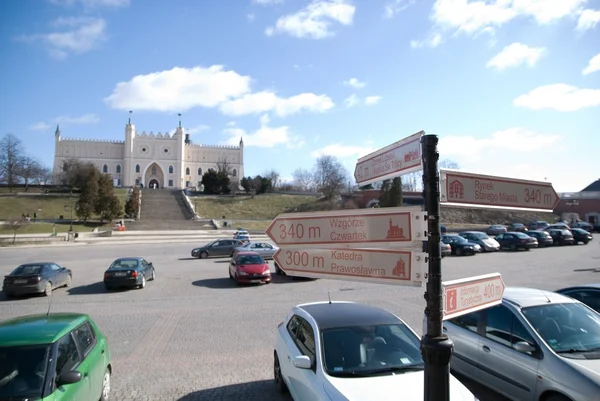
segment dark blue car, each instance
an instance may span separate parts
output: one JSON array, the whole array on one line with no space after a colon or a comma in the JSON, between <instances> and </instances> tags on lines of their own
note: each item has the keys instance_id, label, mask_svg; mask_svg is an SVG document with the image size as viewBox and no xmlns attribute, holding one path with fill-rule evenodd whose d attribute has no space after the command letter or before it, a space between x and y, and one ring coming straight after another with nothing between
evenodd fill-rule
<instances>
[{"instance_id":1,"label":"dark blue car","mask_svg":"<svg viewBox=\"0 0 600 401\"><path fill-rule=\"evenodd\" d=\"M133 288L145 288L146 282L155 280L155 269L153 264L140 257L129 257L116 259L104 274L104 284L107 290L124 287Z\"/></svg>"},{"instance_id":2,"label":"dark blue car","mask_svg":"<svg viewBox=\"0 0 600 401\"><path fill-rule=\"evenodd\" d=\"M43 294L48 296L52 293L53 289L64 286L69 287L72 281L72 271L57 264L52 262L39 262L37 263L28 263L19 266L4 278L3 287L3 292L9 297L20 295L33 294Z\"/></svg>"}]
</instances>

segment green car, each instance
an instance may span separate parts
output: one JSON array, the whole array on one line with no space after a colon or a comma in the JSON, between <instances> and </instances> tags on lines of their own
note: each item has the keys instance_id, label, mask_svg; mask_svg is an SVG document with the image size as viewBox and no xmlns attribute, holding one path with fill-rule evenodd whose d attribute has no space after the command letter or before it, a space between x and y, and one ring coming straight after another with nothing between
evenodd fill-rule
<instances>
[{"instance_id":1,"label":"green car","mask_svg":"<svg viewBox=\"0 0 600 401\"><path fill-rule=\"evenodd\" d=\"M23 316L0 322L0 400L87 401L108 401L112 368L107 339L88 315L76 313L51 313L47 314Z\"/></svg>"}]
</instances>

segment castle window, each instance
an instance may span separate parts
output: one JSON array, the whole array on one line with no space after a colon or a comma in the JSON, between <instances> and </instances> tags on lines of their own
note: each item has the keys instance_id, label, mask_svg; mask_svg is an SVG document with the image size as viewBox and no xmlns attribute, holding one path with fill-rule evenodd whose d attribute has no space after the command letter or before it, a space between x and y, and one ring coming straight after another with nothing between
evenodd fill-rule
<instances>
[{"instance_id":1,"label":"castle window","mask_svg":"<svg viewBox=\"0 0 600 401\"><path fill-rule=\"evenodd\" d=\"M168 182L168 186L171 187L173 187L173 180L169 180Z\"/></svg>"},{"instance_id":2,"label":"castle window","mask_svg":"<svg viewBox=\"0 0 600 401\"><path fill-rule=\"evenodd\" d=\"M186 175L190 175L190 169L188 166L186 169Z\"/></svg>"},{"instance_id":3,"label":"castle window","mask_svg":"<svg viewBox=\"0 0 600 401\"><path fill-rule=\"evenodd\" d=\"M140 165L138 165L140 164L136 165L135 170L136 173L140 173Z\"/></svg>"},{"instance_id":4,"label":"castle window","mask_svg":"<svg viewBox=\"0 0 600 401\"><path fill-rule=\"evenodd\" d=\"M174 170L173 166L171 165L170 165L168 170L169 172L169 174L173 174Z\"/></svg>"},{"instance_id":5,"label":"castle window","mask_svg":"<svg viewBox=\"0 0 600 401\"><path fill-rule=\"evenodd\" d=\"M233 177L237 177L237 170L235 169L233 169L232 175Z\"/></svg>"},{"instance_id":6,"label":"castle window","mask_svg":"<svg viewBox=\"0 0 600 401\"><path fill-rule=\"evenodd\" d=\"M197 174L198 176L202 176L202 168L198 168Z\"/></svg>"},{"instance_id":7,"label":"castle window","mask_svg":"<svg viewBox=\"0 0 600 401\"><path fill-rule=\"evenodd\" d=\"M116 167L116 173L119 174L121 173L121 167L122 166L118 165Z\"/></svg>"},{"instance_id":8,"label":"castle window","mask_svg":"<svg viewBox=\"0 0 600 401\"><path fill-rule=\"evenodd\" d=\"M103 173L108 173L108 166L105 164L103 167Z\"/></svg>"},{"instance_id":9,"label":"castle window","mask_svg":"<svg viewBox=\"0 0 600 401\"><path fill-rule=\"evenodd\" d=\"M156 174L157 169L156 171L156 166L152 166L151 172L152 170L152 175L156 175L157 173Z\"/></svg>"}]
</instances>

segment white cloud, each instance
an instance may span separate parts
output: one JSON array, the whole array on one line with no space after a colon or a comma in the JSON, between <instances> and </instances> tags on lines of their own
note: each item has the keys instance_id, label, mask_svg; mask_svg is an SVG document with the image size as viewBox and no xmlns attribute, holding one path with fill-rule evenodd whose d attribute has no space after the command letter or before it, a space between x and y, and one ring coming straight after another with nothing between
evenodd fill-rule
<instances>
[{"instance_id":1,"label":"white cloud","mask_svg":"<svg viewBox=\"0 0 600 401\"><path fill-rule=\"evenodd\" d=\"M352 94L345 99L344 100L344 104L349 108L357 105L360 101L360 100L356 94Z\"/></svg>"},{"instance_id":2,"label":"white cloud","mask_svg":"<svg viewBox=\"0 0 600 401\"><path fill-rule=\"evenodd\" d=\"M443 38L441 34L437 33L433 33L429 35L429 37L423 40L412 40L409 45L413 48L417 48L428 47L434 48L438 46L444 42Z\"/></svg>"},{"instance_id":3,"label":"white cloud","mask_svg":"<svg viewBox=\"0 0 600 401\"><path fill-rule=\"evenodd\" d=\"M334 108L334 102L326 95L317 95L313 93L304 93L287 98L283 98L270 91L263 91L255 93L249 93L237 98L223 102L220 106L221 112L227 115L236 116L269 112L273 112L278 116L283 117L305 111L305 112L322 113Z\"/></svg>"},{"instance_id":4,"label":"white cloud","mask_svg":"<svg viewBox=\"0 0 600 401\"><path fill-rule=\"evenodd\" d=\"M586 67L582 72L583 75L587 75L594 72L600 71L600 53L590 59L587 66Z\"/></svg>"},{"instance_id":5,"label":"white cloud","mask_svg":"<svg viewBox=\"0 0 600 401\"><path fill-rule=\"evenodd\" d=\"M172 69L143 75L134 76L130 81L118 83L110 96L104 99L107 104L114 109L127 110L141 110L171 112L183 112L195 107L215 107L222 103L250 92L250 77L241 75L234 71L225 69L218 64L207 68L200 67L188 68L176 67Z\"/></svg>"},{"instance_id":6,"label":"white cloud","mask_svg":"<svg viewBox=\"0 0 600 401\"><path fill-rule=\"evenodd\" d=\"M415 4L416 0L392 0L387 3L384 7L384 18L391 18L405 10L412 5Z\"/></svg>"},{"instance_id":7,"label":"white cloud","mask_svg":"<svg viewBox=\"0 0 600 401\"><path fill-rule=\"evenodd\" d=\"M252 0L253 3L262 5L266 5L279 4L283 3L283 0Z\"/></svg>"},{"instance_id":8,"label":"white cloud","mask_svg":"<svg viewBox=\"0 0 600 401\"><path fill-rule=\"evenodd\" d=\"M600 21L600 10L585 9L587 10L583 10L579 17L577 25L577 30L581 31L585 31L594 28Z\"/></svg>"},{"instance_id":9,"label":"white cloud","mask_svg":"<svg viewBox=\"0 0 600 401\"><path fill-rule=\"evenodd\" d=\"M105 40L106 24L105 20L99 18L73 17L71 18L59 18L51 24L56 28L64 28L50 33L42 34L22 35L15 38L18 41L26 42L30 43L40 41L47 45L49 53L54 57L58 59L64 59L70 54L82 54L92 50Z\"/></svg>"},{"instance_id":10,"label":"white cloud","mask_svg":"<svg viewBox=\"0 0 600 401\"><path fill-rule=\"evenodd\" d=\"M432 33L429 34L429 38L424 41L412 41L411 46L420 47L428 43L431 48L433 44L440 44L441 40L431 40L444 32L461 33L475 36L485 30L492 33L496 29L517 18L530 18L540 25L549 24L565 18L573 18L580 15L587 0L477 0L473 1L467 0L436 0L429 18L433 23Z\"/></svg>"},{"instance_id":11,"label":"white cloud","mask_svg":"<svg viewBox=\"0 0 600 401\"><path fill-rule=\"evenodd\" d=\"M77 117L67 116L61 116L54 119L54 122L61 124L68 125L75 125L94 124L100 121L99 117L94 114L85 114Z\"/></svg>"},{"instance_id":12,"label":"white cloud","mask_svg":"<svg viewBox=\"0 0 600 401\"><path fill-rule=\"evenodd\" d=\"M532 68L546 53L546 49L542 47L530 47L524 44L516 42L518 43L513 43L507 46L499 53L492 58L485 66L489 68L496 68L497 70L501 70L522 65L526 65Z\"/></svg>"},{"instance_id":13,"label":"white cloud","mask_svg":"<svg viewBox=\"0 0 600 401\"><path fill-rule=\"evenodd\" d=\"M317 149L311 152L311 156L315 158L325 155L329 155L334 156L341 159L346 158L353 158L357 159L374 151L375 149L369 146L349 145L344 145L337 143L326 146L322 148Z\"/></svg>"},{"instance_id":14,"label":"white cloud","mask_svg":"<svg viewBox=\"0 0 600 401\"><path fill-rule=\"evenodd\" d=\"M366 86L366 83L364 82L359 81L357 78L350 78L349 80L343 81L343 85L351 87L355 89L360 89Z\"/></svg>"},{"instance_id":15,"label":"white cloud","mask_svg":"<svg viewBox=\"0 0 600 401\"><path fill-rule=\"evenodd\" d=\"M302 147L304 143L302 137L293 135L289 126L272 127L268 126L269 120L268 116L264 115L260 119L260 128L253 132L248 133L243 129L235 126L226 128L223 132L228 138L223 144L237 146L241 138L243 138L244 146L267 148L273 148L282 145L286 145L288 149Z\"/></svg>"},{"instance_id":16,"label":"white cloud","mask_svg":"<svg viewBox=\"0 0 600 401\"><path fill-rule=\"evenodd\" d=\"M247 20L250 22L251 22L255 20L255 14L250 13L246 15Z\"/></svg>"},{"instance_id":17,"label":"white cloud","mask_svg":"<svg viewBox=\"0 0 600 401\"><path fill-rule=\"evenodd\" d=\"M369 106L372 105L378 104L382 98L381 96L367 96L365 99L365 105Z\"/></svg>"},{"instance_id":18,"label":"white cloud","mask_svg":"<svg viewBox=\"0 0 600 401\"><path fill-rule=\"evenodd\" d=\"M513 105L534 110L551 109L559 111L575 111L584 108L598 106L600 105L600 89L584 89L565 84L554 84L537 87L528 93L520 96L514 100Z\"/></svg>"},{"instance_id":19,"label":"white cloud","mask_svg":"<svg viewBox=\"0 0 600 401\"><path fill-rule=\"evenodd\" d=\"M51 128L51 125L45 122L38 122L31 125L30 125L29 129L31 130L38 131L42 131L47 130Z\"/></svg>"},{"instance_id":20,"label":"white cloud","mask_svg":"<svg viewBox=\"0 0 600 401\"><path fill-rule=\"evenodd\" d=\"M195 126L186 130L187 133L191 135L199 134L200 133L206 131L210 129L210 127L206 125L201 124L196 126Z\"/></svg>"},{"instance_id":21,"label":"white cloud","mask_svg":"<svg viewBox=\"0 0 600 401\"><path fill-rule=\"evenodd\" d=\"M80 4L87 8L112 7L116 8L121 7L125 7L130 5L130 0L48 0L48 2L54 5L61 6L72 6Z\"/></svg>"},{"instance_id":22,"label":"white cloud","mask_svg":"<svg viewBox=\"0 0 600 401\"><path fill-rule=\"evenodd\" d=\"M348 26L352 24L355 11L355 7L346 0L313 0L311 3L296 13L285 15L279 18L274 26L267 27L265 31L266 35L271 36L277 33L283 33L298 38L321 39L335 35L331 29L333 24L337 23Z\"/></svg>"}]
</instances>

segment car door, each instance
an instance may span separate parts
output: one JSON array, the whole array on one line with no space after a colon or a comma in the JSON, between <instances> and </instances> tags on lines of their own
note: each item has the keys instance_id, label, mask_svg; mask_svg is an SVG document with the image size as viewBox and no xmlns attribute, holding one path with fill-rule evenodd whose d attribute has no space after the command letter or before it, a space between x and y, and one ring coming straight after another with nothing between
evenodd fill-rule
<instances>
[{"instance_id":1,"label":"car door","mask_svg":"<svg viewBox=\"0 0 600 401\"><path fill-rule=\"evenodd\" d=\"M221 240L215 242L209 247L205 250L208 252L209 256L218 256L222 254L222 247L221 243L225 242L223 241L225 240Z\"/></svg>"},{"instance_id":2,"label":"car door","mask_svg":"<svg viewBox=\"0 0 600 401\"><path fill-rule=\"evenodd\" d=\"M317 382L316 368L317 369L316 359L315 332L308 321L301 317L296 315L294 324L288 326L292 344L289 345L289 353L288 357L289 371L288 376L294 387L294 398L298 400L314 400L318 399L318 393L314 390L323 386ZM306 355L312 360L312 369L301 369L294 367L291 362L295 356Z\"/></svg>"},{"instance_id":3,"label":"car door","mask_svg":"<svg viewBox=\"0 0 600 401\"><path fill-rule=\"evenodd\" d=\"M509 242L511 236L508 234L500 234L495 237L495 240L499 243L501 248L504 248L509 246L510 245Z\"/></svg>"},{"instance_id":4,"label":"car door","mask_svg":"<svg viewBox=\"0 0 600 401\"><path fill-rule=\"evenodd\" d=\"M79 382L57 386L53 394L55 401L86 400L95 399L90 393L89 374L88 370L89 366L83 362L76 342L71 331L56 342L56 352L55 375L56 381L63 373L74 370L80 372L82 377Z\"/></svg>"},{"instance_id":5,"label":"car door","mask_svg":"<svg viewBox=\"0 0 600 401\"><path fill-rule=\"evenodd\" d=\"M476 381L479 381L479 356L481 352L480 340L481 336L479 334L483 327L483 323L482 312L478 311L460 316L443 323L443 331L454 341L454 349L452 358L450 364L451 369Z\"/></svg>"},{"instance_id":6,"label":"car door","mask_svg":"<svg viewBox=\"0 0 600 401\"><path fill-rule=\"evenodd\" d=\"M48 275L49 280L52 282L54 288L63 286L66 282L66 277L62 274L61 267L53 263L50 263L43 268Z\"/></svg>"},{"instance_id":7,"label":"car door","mask_svg":"<svg viewBox=\"0 0 600 401\"><path fill-rule=\"evenodd\" d=\"M79 352L83 359L82 365L87 366L88 372L90 394L93 396L97 396L94 400L100 397L102 389L102 384L104 373L104 363L103 352L98 345L96 336L94 331L88 322L86 322L73 330L73 336L78 346Z\"/></svg>"},{"instance_id":8,"label":"car door","mask_svg":"<svg viewBox=\"0 0 600 401\"><path fill-rule=\"evenodd\" d=\"M144 276L147 280L151 275L152 269L152 267L149 262L144 259L142 259L141 262L141 264Z\"/></svg>"},{"instance_id":9,"label":"car door","mask_svg":"<svg viewBox=\"0 0 600 401\"><path fill-rule=\"evenodd\" d=\"M484 325L484 335L480 341L481 351L479 360L481 365L480 374L481 381L501 394L514 400L525 401L531 401L535 399L538 376L538 369L540 360L539 347L526 327L506 305L497 305L484 311L485 320ZM513 348L515 344L524 341L535 347L537 351L530 353L522 353Z\"/></svg>"},{"instance_id":10,"label":"car door","mask_svg":"<svg viewBox=\"0 0 600 401\"><path fill-rule=\"evenodd\" d=\"M53 263L51 264L50 265L51 269L56 272L56 276L60 281L60 285L62 285L66 284L67 279L68 275L68 270L59 265Z\"/></svg>"}]
</instances>

